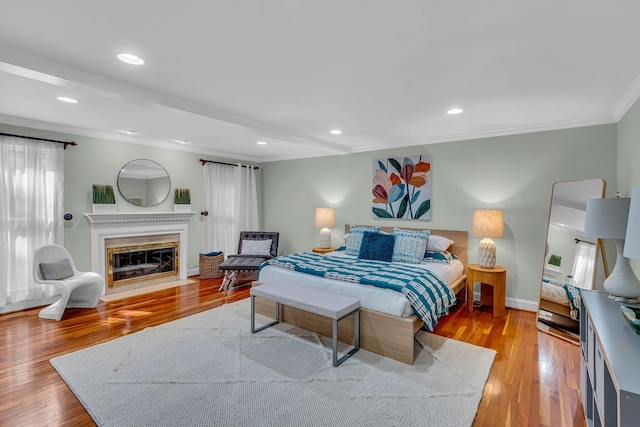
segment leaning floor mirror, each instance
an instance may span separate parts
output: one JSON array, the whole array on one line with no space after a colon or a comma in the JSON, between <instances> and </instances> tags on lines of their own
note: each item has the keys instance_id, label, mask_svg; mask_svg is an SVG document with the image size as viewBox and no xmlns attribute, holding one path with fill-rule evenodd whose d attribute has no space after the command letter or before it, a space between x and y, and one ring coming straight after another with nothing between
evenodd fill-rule
<instances>
[{"instance_id":1,"label":"leaning floor mirror","mask_svg":"<svg viewBox=\"0 0 640 427\"><path fill-rule=\"evenodd\" d=\"M587 199L604 198L606 183L601 179L588 179L584 180L558 182L553 185L549 214L544 262L541 282L537 325L540 330L575 343L579 343L579 289L595 289L598 260L602 261L605 277L609 274L601 240L584 236L585 215Z\"/></svg>"}]
</instances>

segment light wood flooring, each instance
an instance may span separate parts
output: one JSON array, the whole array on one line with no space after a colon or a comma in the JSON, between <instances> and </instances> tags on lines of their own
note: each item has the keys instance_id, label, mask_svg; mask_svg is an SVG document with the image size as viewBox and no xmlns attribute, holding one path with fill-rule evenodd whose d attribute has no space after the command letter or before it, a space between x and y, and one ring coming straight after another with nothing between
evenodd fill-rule
<instances>
[{"instance_id":1,"label":"light wood flooring","mask_svg":"<svg viewBox=\"0 0 640 427\"><path fill-rule=\"evenodd\" d=\"M0 316L0 426L90 426L95 425L86 411L49 363L50 358L123 336L144 329L239 300L248 296L248 287L223 293L218 291L221 279L201 280L194 277L196 283L106 303L101 301L95 309L68 309L60 322L38 319L38 308ZM535 325L536 317L534 313L508 309L505 318L494 318L487 307L468 313L464 304L460 304L451 314L439 321L435 333L462 341L497 350L497 355L473 426L585 426L579 394L579 350L577 346L538 331Z\"/></svg>"}]
</instances>

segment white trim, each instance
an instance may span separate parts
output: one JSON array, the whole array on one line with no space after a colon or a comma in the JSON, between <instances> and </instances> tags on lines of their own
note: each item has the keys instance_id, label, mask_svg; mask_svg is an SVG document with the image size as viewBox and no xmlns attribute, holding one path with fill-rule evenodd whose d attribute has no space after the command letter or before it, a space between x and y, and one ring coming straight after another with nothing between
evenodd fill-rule
<instances>
[{"instance_id":1,"label":"white trim","mask_svg":"<svg viewBox=\"0 0 640 427\"><path fill-rule=\"evenodd\" d=\"M517 309L525 311L536 312L538 311L538 302L529 300L519 299L520 298L506 297L506 307ZM474 291L474 301L480 301L481 297L481 293L478 291Z\"/></svg>"},{"instance_id":2,"label":"white trim","mask_svg":"<svg viewBox=\"0 0 640 427\"><path fill-rule=\"evenodd\" d=\"M8 304L3 307L0 307L0 314L4 314L19 311L21 311L33 308L38 307L49 305L55 302L60 299L60 293L56 293L55 295L48 297L43 297L38 299L21 301L21 302L12 303Z\"/></svg>"},{"instance_id":3,"label":"white trim","mask_svg":"<svg viewBox=\"0 0 640 427\"><path fill-rule=\"evenodd\" d=\"M628 89L615 107L612 112L612 117L618 122L634 104L640 96L640 73L634 80Z\"/></svg>"},{"instance_id":4,"label":"white trim","mask_svg":"<svg viewBox=\"0 0 640 427\"><path fill-rule=\"evenodd\" d=\"M179 257L181 264L188 265L188 222L195 213L153 212L139 212L119 213L105 213L101 214L85 213L91 225L91 271L99 273L106 277L106 254L105 243L107 239L166 234L179 234ZM189 272L188 268L179 268L179 280L187 279Z\"/></svg>"}]
</instances>

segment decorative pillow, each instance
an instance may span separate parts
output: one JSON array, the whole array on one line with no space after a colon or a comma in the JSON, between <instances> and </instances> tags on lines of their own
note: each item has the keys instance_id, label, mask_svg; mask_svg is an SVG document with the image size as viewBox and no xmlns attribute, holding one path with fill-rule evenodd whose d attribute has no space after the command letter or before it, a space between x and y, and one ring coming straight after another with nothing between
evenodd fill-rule
<instances>
[{"instance_id":1,"label":"decorative pillow","mask_svg":"<svg viewBox=\"0 0 640 427\"><path fill-rule=\"evenodd\" d=\"M427 251L446 251L451 245L455 243L455 242L445 237L436 235L430 235L429 240L427 246Z\"/></svg>"},{"instance_id":2,"label":"decorative pillow","mask_svg":"<svg viewBox=\"0 0 640 427\"><path fill-rule=\"evenodd\" d=\"M399 262L415 264L421 263L425 253L429 239L430 231L426 230L422 231L406 230L398 228L393 228L393 234L395 237L395 242L392 259L393 262Z\"/></svg>"},{"instance_id":3,"label":"decorative pillow","mask_svg":"<svg viewBox=\"0 0 640 427\"><path fill-rule=\"evenodd\" d=\"M40 263L39 266L45 280L59 280L71 277L75 274L74 273L72 267L68 259L63 259L56 262L50 263Z\"/></svg>"},{"instance_id":4,"label":"decorative pillow","mask_svg":"<svg viewBox=\"0 0 640 427\"><path fill-rule=\"evenodd\" d=\"M367 231L366 230L363 234L362 240L358 257L360 259L377 260L382 261L391 262L394 248L395 236L389 234L385 234Z\"/></svg>"},{"instance_id":5,"label":"decorative pillow","mask_svg":"<svg viewBox=\"0 0 640 427\"><path fill-rule=\"evenodd\" d=\"M450 265L450 264L453 259L458 259L453 254L447 251L431 251L427 250L425 255L424 262L444 264Z\"/></svg>"},{"instance_id":6,"label":"decorative pillow","mask_svg":"<svg viewBox=\"0 0 640 427\"><path fill-rule=\"evenodd\" d=\"M347 235L345 254L355 256L359 255L360 248L364 231L379 232L380 228L379 226L372 227L360 226L350 226L349 232Z\"/></svg>"},{"instance_id":7,"label":"decorative pillow","mask_svg":"<svg viewBox=\"0 0 640 427\"><path fill-rule=\"evenodd\" d=\"M266 239L262 240L242 240L241 253L243 255L271 255L272 239Z\"/></svg>"}]
</instances>

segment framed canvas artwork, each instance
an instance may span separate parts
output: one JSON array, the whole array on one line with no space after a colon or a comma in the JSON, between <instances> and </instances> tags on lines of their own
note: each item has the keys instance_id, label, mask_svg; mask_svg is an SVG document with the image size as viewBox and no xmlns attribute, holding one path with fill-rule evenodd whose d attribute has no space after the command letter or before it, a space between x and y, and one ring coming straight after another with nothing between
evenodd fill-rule
<instances>
[{"instance_id":1,"label":"framed canvas artwork","mask_svg":"<svg viewBox=\"0 0 640 427\"><path fill-rule=\"evenodd\" d=\"M372 212L374 218L425 220L431 220L431 162L430 155L421 155L417 156L390 158L373 161L373 172L372 193L373 197Z\"/></svg>"}]
</instances>

